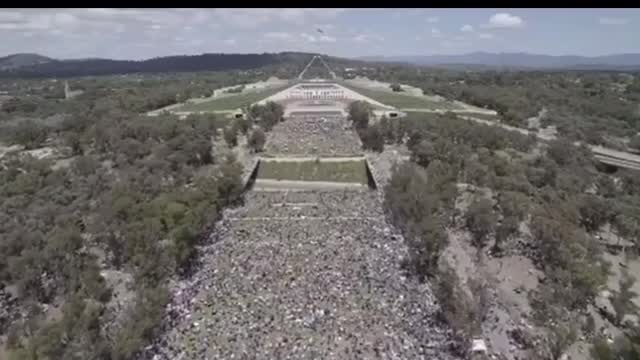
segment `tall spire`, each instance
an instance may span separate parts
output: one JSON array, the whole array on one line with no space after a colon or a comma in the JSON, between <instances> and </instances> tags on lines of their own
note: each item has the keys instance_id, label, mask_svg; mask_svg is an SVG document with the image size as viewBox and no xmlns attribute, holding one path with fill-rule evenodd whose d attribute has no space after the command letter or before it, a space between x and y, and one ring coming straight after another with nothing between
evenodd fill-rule
<instances>
[{"instance_id":1,"label":"tall spire","mask_svg":"<svg viewBox=\"0 0 640 360\"><path fill-rule=\"evenodd\" d=\"M313 63L318 58L327 70L333 79L335 79L336 75L320 55L314 55L313 57L300 74L299 73L298 79L302 79L304 75L308 69Z\"/></svg>"}]
</instances>

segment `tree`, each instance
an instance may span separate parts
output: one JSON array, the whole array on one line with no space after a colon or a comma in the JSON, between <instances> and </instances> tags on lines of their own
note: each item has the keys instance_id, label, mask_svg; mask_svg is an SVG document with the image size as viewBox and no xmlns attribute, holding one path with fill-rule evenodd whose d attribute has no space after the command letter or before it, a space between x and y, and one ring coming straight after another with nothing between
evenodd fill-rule
<instances>
[{"instance_id":1,"label":"tree","mask_svg":"<svg viewBox=\"0 0 640 360\"><path fill-rule=\"evenodd\" d=\"M169 292L164 288L159 287L155 288L144 288L139 291L136 296L136 302L132 307L128 309L128 315L127 320L116 335L111 355L111 358L115 360L124 360L133 359L136 354L144 345L148 341L160 330L160 325L165 307L169 300Z\"/></svg>"},{"instance_id":2,"label":"tree","mask_svg":"<svg viewBox=\"0 0 640 360\"><path fill-rule=\"evenodd\" d=\"M435 150L431 142L426 140L422 140L421 142L416 145L413 149L412 154L416 163L426 168L432 160L436 157Z\"/></svg>"},{"instance_id":3,"label":"tree","mask_svg":"<svg viewBox=\"0 0 640 360\"><path fill-rule=\"evenodd\" d=\"M430 276L435 274L438 265L438 261L448 242L448 238L443 225L439 218L430 214L413 225L413 235L409 241L409 245L411 257L411 264L414 271L422 277Z\"/></svg>"},{"instance_id":4,"label":"tree","mask_svg":"<svg viewBox=\"0 0 640 360\"><path fill-rule=\"evenodd\" d=\"M362 141L363 149L368 150L372 150L378 152L382 152L384 149L384 139L377 125L376 125L365 128L361 129L360 128L359 133Z\"/></svg>"},{"instance_id":5,"label":"tree","mask_svg":"<svg viewBox=\"0 0 640 360\"><path fill-rule=\"evenodd\" d=\"M238 125L238 127L240 131L243 135L246 135L248 131L251 127L251 122L249 119L243 118L239 118L234 120Z\"/></svg>"},{"instance_id":6,"label":"tree","mask_svg":"<svg viewBox=\"0 0 640 360\"><path fill-rule=\"evenodd\" d=\"M46 126L41 125L30 119L21 121L15 126L14 130L13 141L21 145L25 146L26 149L33 149L39 147L46 139L48 134Z\"/></svg>"},{"instance_id":7,"label":"tree","mask_svg":"<svg viewBox=\"0 0 640 360\"><path fill-rule=\"evenodd\" d=\"M72 155L82 155L83 151L82 146L81 139L80 135L76 132L75 131L71 131L65 134L67 135L64 138L66 145L70 147L71 149Z\"/></svg>"},{"instance_id":8,"label":"tree","mask_svg":"<svg viewBox=\"0 0 640 360\"><path fill-rule=\"evenodd\" d=\"M575 156L575 148L569 141L565 140L555 140L551 142L549 147L547 151L548 156L552 159L559 165L564 166L569 164Z\"/></svg>"},{"instance_id":9,"label":"tree","mask_svg":"<svg viewBox=\"0 0 640 360\"><path fill-rule=\"evenodd\" d=\"M262 128L266 131L270 131L273 127L283 119L284 111L284 107L281 105L272 101L270 101L263 105L255 105L251 107L248 112L248 116L252 119L256 119L256 123L260 124Z\"/></svg>"},{"instance_id":10,"label":"tree","mask_svg":"<svg viewBox=\"0 0 640 360\"><path fill-rule=\"evenodd\" d=\"M501 246L509 237L517 232L519 223L517 218L513 216L508 216L503 218L503 219L499 226L496 228L495 241L493 248L493 251L498 252L502 250Z\"/></svg>"},{"instance_id":11,"label":"tree","mask_svg":"<svg viewBox=\"0 0 640 360\"><path fill-rule=\"evenodd\" d=\"M403 90L400 84L394 83L395 84L391 84L390 87L394 92L399 92L403 91Z\"/></svg>"},{"instance_id":12,"label":"tree","mask_svg":"<svg viewBox=\"0 0 640 360\"><path fill-rule=\"evenodd\" d=\"M189 269L188 268L197 251L195 246L197 242L198 238L197 234L187 225L182 225L173 231L173 254L177 267L181 270Z\"/></svg>"},{"instance_id":13,"label":"tree","mask_svg":"<svg viewBox=\"0 0 640 360\"><path fill-rule=\"evenodd\" d=\"M409 266L411 272L421 278L428 276L434 276L437 272L438 261L447 244L448 239L445 227L445 220L449 215L451 202L456 196L455 187L450 191L452 183L445 165L434 161L427 170L410 162L394 167L391 180L385 188L384 206L390 213L392 221L398 225L403 231L409 248L409 260L405 265Z\"/></svg>"},{"instance_id":14,"label":"tree","mask_svg":"<svg viewBox=\"0 0 640 360\"><path fill-rule=\"evenodd\" d=\"M348 108L349 118L354 124L357 129L363 129L368 127L371 111L371 106L365 101L355 101L350 104Z\"/></svg>"},{"instance_id":15,"label":"tree","mask_svg":"<svg viewBox=\"0 0 640 360\"><path fill-rule=\"evenodd\" d=\"M529 207L529 200L527 196L519 192L513 191L504 191L499 194L498 201L498 205L501 211L505 218L510 217L514 217L518 221L522 221L528 213Z\"/></svg>"},{"instance_id":16,"label":"tree","mask_svg":"<svg viewBox=\"0 0 640 360\"><path fill-rule=\"evenodd\" d=\"M460 281L455 271L449 264L445 262L439 272L434 284L434 291L441 305L441 315L448 324L453 328L456 333L457 337L467 339L473 336L474 331L477 326L475 310L470 298L462 289L460 285Z\"/></svg>"},{"instance_id":17,"label":"tree","mask_svg":"<svg viewBox=\"0 0 640 360\"><path fill-rule=\"evenodd\" d=\"M100 167L100 163L92 156L79 156L73 161L72 166L73 171L79 175L85 177L95 173L98 168Z\"/></svg>"},{"instance_id":18,"label":"tree","mask_svg":"<svg viewBox=\"0 0 640 360\"><path fill-rule=\"evenodd\" d=\"M635 135L635 136L631 138L627 146L637 151L640 151L640 135Z\"/></svg>"},{"instance_id":19,"label":"tree","mask_svg":"<svg viewBox=\"0 0 640 360\"><path fill-rule=\"evenodd\" d=\"M577 332L573 326L559 323L552 327L546 337L546 354L543 356L551 360L559 360L569 346L575 342L577 338Z\"/></svg>"},{"instance_id":20,"label":"tree","mask_svg":"<svg viewBox=\"0 0 640 360\"><path fill-rule=\"evenodd\" d=\"M612 207L609 202L594 195L589 194L581 196L579 206L580 219L583 226L589 231L595 231L607 222L614 218Z\"/></svg>"},{"instance_id":21,"label":"tree","mask_svg":"<svg viewBox=\"0 0 640 360\"><path fill-rule=\"evenodd\" d=\"M603 337L599 337L595 339L592 347L590 349L590 353L591 357L595 360L615 360L619 359L619 356L613 348L608 344L608 340Z\"/></svg>"},{"instance_id":22,"label":"tree","mask_svg":"<svg viewBox=\"0 0 640 360\"><path fill-rule=\"evenodd\" d=\"M586 306L589 300L594 298L602 285L606 282L608 267L600 258L601 250L595 239L584 232L581 228L567 221L557 208L546 207L539 209L535 209L531 220L531 233L538 242L542 266L545 270L550 286L553 286L554 302L568 309L574 309Z\"/></svg>"},{"instance_id":23,"label":"tree","mask_svg":"<svg viewBox=\"0 0 640 360\"><path fill-rule=\"evenodd\" d=\"M386 116L382 116L379 121L378 125L381 133L386 143L395 143L396 141L392 124Z\"/></svg>"},{"instance_id":24,"label":"tree","mask_svg":"<svg viewBox=\"0 0 640 360\"><path fill-rule=\"evenodd\" d=\"M612 295L611 302L615 312L615 320L618 325L622 324L625 315L636 313L640 308L632 300L639 295L631 289L637 280L633 276L629 274L626 268L621 268L621 277L619 281L619 290L613 290Z\"/></svg>"},{"instance_id":25,"label":"tree","mask_svg":"<svg viewBox=\"0 0 640 360\"><path fill-rule=\"evenodd\" d=\"M236 129L232 126L226 126L224 130L223 136L225 141L230 148L237 146L238 142Z\"/></svg>"},{"instance_id":26,"label":"tree","mask_svg":"<svg viewBox=\"0 0 640 360\"><path fill-rule=\"evenodd\" d=\"M252 131L250 136L248 140L248 144L252 151L256 153L263 151L264 146L266 141L266 137L264 132L259 126Z\"/></svg>"},{"instance_id":27,"label":"tree","mask_svg":"<svg viewBox=\"0 0 640 360\"><path fill-rule=\"evenodd\" d=\"M466 214L466 225L473 236L475 245L483 248L490 233L494 231L497 220L492 208L493 206L491 201L485 198L481 198L473 201L473 202L469 207Z\"/></svg>"}]
</instances>

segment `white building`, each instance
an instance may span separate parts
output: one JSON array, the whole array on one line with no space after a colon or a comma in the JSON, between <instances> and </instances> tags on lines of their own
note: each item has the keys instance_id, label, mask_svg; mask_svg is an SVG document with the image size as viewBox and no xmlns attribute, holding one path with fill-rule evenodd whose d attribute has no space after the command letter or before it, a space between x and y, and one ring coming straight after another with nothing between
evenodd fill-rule
<instances>
[{"instance_id":1,"label":"white building","mask_svg":"<svg viewBox=\"0 0 640 360\"><path fill-rule=\"evenodd\" d=\"M345 99L345 93L343 89L330 84L301 84L291 88L287 94L287 99L294 100L338 100Z\"/></svg>"}]
</instances>

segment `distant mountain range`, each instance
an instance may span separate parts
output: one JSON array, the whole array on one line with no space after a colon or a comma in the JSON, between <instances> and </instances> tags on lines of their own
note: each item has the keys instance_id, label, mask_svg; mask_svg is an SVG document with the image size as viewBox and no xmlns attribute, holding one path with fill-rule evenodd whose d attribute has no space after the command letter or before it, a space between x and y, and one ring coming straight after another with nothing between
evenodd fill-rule
<instances>
[{"instance_id":1,"label":"distant mountain range","mask_svg":"<svg viewBox=\"0 0 640 360\"><path fill-rule=\"evenodd\" d=\"M316 54L295 52L282 52L280 53L246 54L210 54L169 56L137 61L132 60L90 59L58 60L35 54L16 54L0 58L0 78L15 77L65 77L138 73L186 72L201 71L216 71L256 69L264 66L307 62ZM348 63L359 64L364 62L358 60L326 57L324 58L333 63Z\"/></svg>"},{"instance_id":2,"label":"distant mountain range","mask_svg":"<svg viewBox=\"0 0 640 360\"><path fill-rule=\"evenodd\" d=\"M65 77L143 73L246 70L270 66L278 66L290 64L303 64L309 61L315 54L298 52L282 52L280 53L246 54L212 54L168 56L136 61L92 58L67 60L54 59L36 54L17 54L0 57L0 78L17 77ZM331 66L341 65L346 66L361 66L368 62L382 63L389 62L449 68L458 70L535 69L613 70L636 71L640 70L640 54L620 54L595 57L573 56L556 56L521 53L496 53L476 52L462 55L398 56L374 56L351 59L323 56Z\"/></svg>"},{"instance_id":3,"label":"distant mountain range","mask_svg":"<svg viewBox=\"0 0 640 360\"><path fill-rule=\"evenodd\" d=\"M591 57L571 55L558 56L522 53L500 53L475 52L467 54L455 55L419 55L397 56L371 56L357 58L361 60L402 63L422 65L463 68L467 66L485 68L559 69L608 70L640 70L640 53L619 54Z\"/></svg>"},{"instance_id":4,"label":"distant mountain range","mask_svg":"<svg viewBox=\"0 0 640 360\"><path fill-rule=\"evenodd\" d=\"M22 53L24 54L15 54L3 57L0 57L0 71L2 71L14 69L27 66L32 66L49 62L53 60L53 59L43 56L36 54Z\"/></svg>"}]
</instances>

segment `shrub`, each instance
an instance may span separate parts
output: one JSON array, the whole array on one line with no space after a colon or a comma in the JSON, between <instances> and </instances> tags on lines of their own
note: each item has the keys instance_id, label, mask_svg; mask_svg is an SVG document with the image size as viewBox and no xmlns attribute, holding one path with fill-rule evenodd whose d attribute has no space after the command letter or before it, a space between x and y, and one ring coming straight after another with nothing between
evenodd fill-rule
<instances>
[{"instance_id":1,"label":"shrub","mask_svg":"<svg viewBox=\"0 0 640 360\"><path fill-rule=\"evenodd\" d=\"M111 355L113 360L124 360L133 359L137 353L160 329L160 325L165 307L169 300L169 294L167 290L161 287L155 288L143 289L137 293L136 302L129 310L129 315L125 323L116 335Z\"/></svg>"},{"instance_id":2,"label":"shrub","mask_svg":"<svg viewBox=\"0 0 640 360\"><path fill-rule=\"evenodd\" d=\"M384 149L384 139L377 125L376 125L365 128L359 130L359 131L362 142L363 149L370 150L378 152L382 152Z\"/></svg>"},{"instance_id":3,"label":"shrub","mask_svg":"<svg viewBox=\"0 0 640 360\"><path fill-rule=\"evenodd\" d=\"M248 144L252 151L257 153L263 151L264 146L266 141L266 137L264 131L260 128L258 127L252 131L250 136L248 140Z\"/></svg>"},{"instance_id":4,"label":"shrub","mask_svg":"<svg viewBox=\"0 0 640 360\"><path fill-rule=\"evenodd\" d=\"M348 108L349 118L354 124L356 129L363 129L368 127L371 113L371 106L365 101L355 101L350 104Z\"/></svg>"},{"instance_id":5,"label":"shrub","mask_svg":"<svg viewBox=\"0 0 640 360\"><path fill-rule=\"evenodd\" d=\"M622 324L625 315L630 314L635 314L639 309L632 300L639 295L631 289L632 288L636 280L625 268L621 268L622 272L619 284L619 290L612 291L612 297L611 302L615 312L615 320L618 325Z\"/></svg>"},{"instance_id":6,"label":"shrub","mask_svg":"<svg viewBox=\"0 0 640 360\"><path fill-rule=\"evenodd\" d=\"M27 149L31 149L38 148L47 139L48 131L46 127L30 119L21 121L14 127L12 142L22 145Z\"/></svg>"},{"instance_id":7,"label":"shrub","mask_svg":"<svg viewBox=\"0 0 640 360\"><path fill-rule=\"evenodd\" d=\"M224 130L223 136L225 141L230 148L236 147L238 143L237 134L236 130L234 126L226 126Z\"/></svg>"},{"instance_id":8,"label":"shrub","mask_svg":"<svg viewBox=\"0 0 640 360\"><path fill-rule=\"evenodd\" d=\"M402 92L403 90L400 84L394 83L395 84L391 84L390 87L394 92Z\"/></svg>"},{"instance_id":9,"label":"shrub","mask_svg":"<svg viewBox=\"0 0 640 360\"><path fill-rule=\"evenodd\" d=\"M635 135L635 136L631 138L628 144L629 147L637 151L640 151L640 135Z\"/></svg>"},{"instance_id":10,"label":"shrub","mask_svg":"<svg viewBox=\"0 0 640 360\"><path fill-rule=\"evenodd\" d=\"M467 211L465 218L467 227L473 236L475 245L478 247L483 247L486 243L488 236L494 231L497 218L493 211L492 206L493 206L491 201L485 198L481 198L473 201Z\"/></svg>"}]
</instances>

